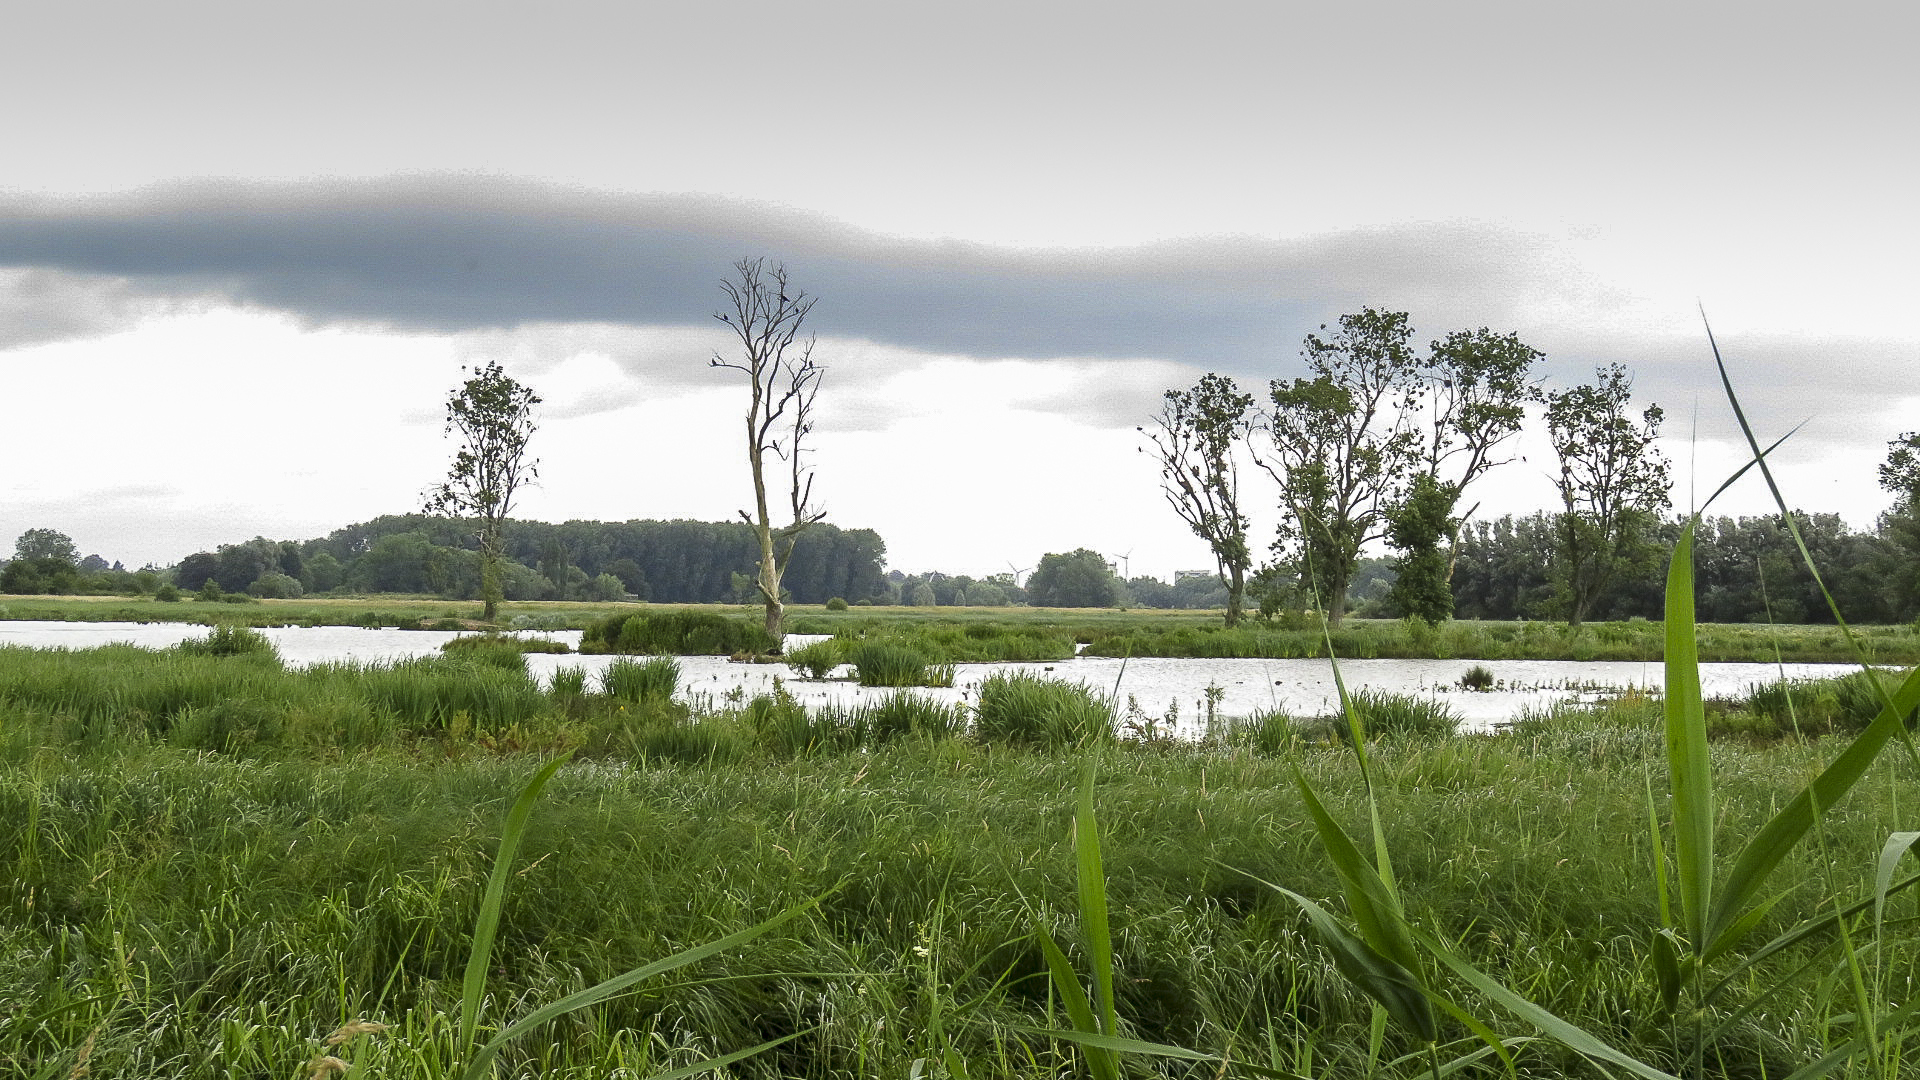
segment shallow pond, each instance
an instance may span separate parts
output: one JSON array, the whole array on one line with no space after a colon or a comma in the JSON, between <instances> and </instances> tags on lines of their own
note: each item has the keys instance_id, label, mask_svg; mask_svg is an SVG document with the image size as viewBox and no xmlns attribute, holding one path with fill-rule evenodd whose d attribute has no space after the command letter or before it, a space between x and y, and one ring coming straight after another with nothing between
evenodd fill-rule
<instances>
[{"instance_id":1,"label":"shallow pond","mask_svg":"<svg viewBox=\"0 0 1920 1080\"><path fill-rule=\"evenodd\" d=\"M1278 708L1298 717L1333 712L1338 698L1328 660L1204 659L1082 657L1046 663L959 664L953 688L923 688L912 691L946 701L972 701L982 680L998 671L1026 671L1088 686L1120 703L1123 718L1175 719L1175 730L1193 734L1205 726L1209 688L1218 688L1212 710L1220 717L1240 717ZM1628 688L1659 689L1665 673L1660 663L1509 660L1394 660L1342 660L1340 668L1348 687L1442 697L1463 717L1466 729L1487 729L1561 701L1590 698ZM851 704L892 694L892 690L862 688L845 680L808 681L781 664L738 664L721 657L680 657L682 700L719 707L736 696L770 692L776 679L804 704ZM379 662L434 654L460 632L334 627L281 627L261 629L291 667L331 661ZM209 633L206 627L186 624L86 623L0 621L0 644L40 648L86 648L117 641L160 649ZM1852 669L1850 664L1701 664L1703 690L1707 697L1741 696L1750 687L1782 678L1833 675ZM528 669L543 681L563 666L599 672L616 657L529 653ZM1489 669L1497 687L1485 693L1461 690L1459 678L1474 665ZM536 635L578 646L579 631L555 631ZM789 643L796 646L819 638L790 634Z\"/></svg>"}]
</instances>

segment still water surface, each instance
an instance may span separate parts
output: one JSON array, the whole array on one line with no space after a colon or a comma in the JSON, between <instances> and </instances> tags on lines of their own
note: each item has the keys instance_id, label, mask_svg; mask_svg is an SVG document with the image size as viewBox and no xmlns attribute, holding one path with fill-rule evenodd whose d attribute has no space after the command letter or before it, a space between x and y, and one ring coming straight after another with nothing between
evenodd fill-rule
<instances>
[{"instance_id":1,"label":"still water surface","mask_svg":"<svg viewBox=\"0 0 1920 1080\"><path fill-rule=\"evenodd\" d=\"M1085 685L1116 699L1124 711L1163 721L1173 713L1178 731L1198 732L1207 717L1209 687L1217 688L1216 715L1235 718L1277 708L1298 716L1332 713L1338 696L1328 660L1206 659L1081 657L1052 663L960 664L953 688L920 688L914 692L947 701L972 702L982 681L997 671L1025 671ZM1660 663L1505 660L1346 660L1340 666L1348 687L1439 696L1462 716L1466 730L1484 730L1561 701L1587 699L1629 688L1660 689L1664 672ZM805 704L854 704L894 693L838 680L815 682L800 678L784 665L737 664L720 657L681 657L681 698L697 704L724 705L731 695L769 693L776 679ZM289 666L344 661L371 663L432 655L461 632L333 627L261 628ZM116 641L160 649L207 634L207 627L182 624L94 623L0 621L0 644L39 648L88 648ZM1831 675L1849 670L1849 664L1701 664L1702 687L1707 697L1740 695L1753 686L1785 677ZM543 682L560 667L602 670L616 657L529 653L529 671ZM1491 692L1467 692L1457 686L1461 675L1476 664L1491 669L1499 685ZM578 646L579 631L554 631L536 635ZM790 634L794 647L819 638Z\"/></svg>"}]
</instances>

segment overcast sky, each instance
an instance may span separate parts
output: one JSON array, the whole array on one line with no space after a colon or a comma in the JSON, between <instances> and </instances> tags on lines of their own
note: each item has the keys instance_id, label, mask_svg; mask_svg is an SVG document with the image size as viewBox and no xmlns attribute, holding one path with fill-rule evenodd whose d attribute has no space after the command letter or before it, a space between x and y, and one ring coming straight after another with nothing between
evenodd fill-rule
<instances>
[{"instance_id":1,"label":"overcast sky","mask_svg":"<svg viewBox=\"0 0 1920 1080\"><path fill-rule=\"evenodd\" d=\"M0 57L6 135L0 189L0 546L30 527L67 531L81 549L137 566L248 538L305 539L360 519L415 510L452 455L439 420L464 365L496 359L546 399L534 445L542 476L518 512L533 519L731 518L748 497L737 374L706 366L730 336L712 320L732 261L766 255L818 300L810 322L829 373L819 399L816 488L835 523L880 531L895 568L990 574L1084 545L1161 577L1211 560L1163 503L1137 433L1165 390L1221 370L1251 389L1300 374L1303 335L1363 306L1409 311L1420 344L1474 326L1512 332L1546 353L1549 387L1573 386L1614 360L1632 368L1640 401L1661 403L1682 510L1741 460L1699 315L1705 307L1749 414L1767 439L1805 422L1778 460L1789 499L1868 528L1888 501L1873 480L1889 439L1920 426L1919 238L1912 111L1920 86L1901 5L1427 4L1191 4L1137 11L1110 4L180 4L32 5L11 14ZM1483 483L1481 514L1540 510L1553 498L1539 443ZM1765 491L1747 485L1715 509L1763 513ZM1272 500L1259 475L1244 477L1249 502Z\"/></svg>"}]
</instances>

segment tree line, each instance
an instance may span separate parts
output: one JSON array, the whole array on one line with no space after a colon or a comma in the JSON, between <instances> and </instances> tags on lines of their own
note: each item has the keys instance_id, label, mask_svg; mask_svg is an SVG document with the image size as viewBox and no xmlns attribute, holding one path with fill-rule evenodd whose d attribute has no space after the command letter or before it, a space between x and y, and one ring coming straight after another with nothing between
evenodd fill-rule
<instances>
[{"instance_id":1,"label":"tree line","mask_svg":"<svg viewBox=\"0 0 1920 1080\"><path fill-rule=\"evenodd\" d=\"M1659 616L1658 587L1647 588L1679 528L1668 512L1672 470L1656 443L1664 413L1656 403L1637 410L1625 365L1603 365L1589 384L1547 390L1535 372L1544 355L1509 332L1455 331L1419 352L1407 313L1366 309L1306 337L1302 351L1307 377L1270 380L1262 402L1227 377L1209 372L1192 389L1168 389L1142 449L1157 460L1164 499L1213 554L1229 627L1239 621L1250 594L1266 614L1284 608L1317 608L1336 626L1349 609L1352 583L1370 545L1390 548L1391 586L1376 611L1437 623L1458 614L1481 618L1554 617L1574 625L1623 613ZM1846 579L1856 618L1912 618L1920 553L1920 432L1895 439L1879 477L1898 502L1872 537L1853 536L1834 516L1798 517L1808 547ZM1746 622L1769 611L1788 622L1827 618L1792 572L1799 555L1786 528L1759 519L1719 519L1700 538L1702 617ZM1531 406L1540 410L1557 463L1551 474L1561 506L1526 518L1475 522L1469 493L1485 474L1507 462ZM1271 478L1279 528L1263 560L1249 540L1249 503L1239 479L1243 459ZM1764 595L1769 578L1780 595Z\"/></svg>"},{"instance_id":2,"label":"tree line","mask_svg":"<svg viewBox=\"0 0 1920 1080\"><path fill-rule=\"evenodd\" d=\"M758 546L753 527L741 522L654 521L549 523L508 519L501 523L497 575L502 596L509 600L640 600L671 603L740 602L751 589L741 583L757 570ZM382 516L303 543L257 539L187 556L173 571L177 587L197 591L211 581L220 590L266 596L381 592L426 594L465 599L482 596L484 566L469 524L458 519L419 514ZM823 523L796 541L784 584L794 602L823 603L836 596L854 602L887 598L884 541L871 529L843 529Z\"/></svg>"}]
</instances>

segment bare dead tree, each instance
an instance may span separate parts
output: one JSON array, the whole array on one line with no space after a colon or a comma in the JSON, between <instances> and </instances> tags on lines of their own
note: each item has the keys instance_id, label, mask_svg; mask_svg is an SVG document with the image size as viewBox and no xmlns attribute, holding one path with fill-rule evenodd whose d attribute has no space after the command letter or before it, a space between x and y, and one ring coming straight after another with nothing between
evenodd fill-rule
<instances>
[{"instance_id":1,"label":"bare dead tree","mask_svg":"<svg viewBox=\"0 0 1920 1080\"><path fill-rule=\"evenodd\" d=\"M812 358L814 338L798 339L815 299L791 285L783 263L767 267L764 258L744 258L733 264L734 275L720 283L732 309L714 314L738 336L742 352L734 359L715 352L709 366L742 371L748 378L750 397L745 417L746 445L754 492L754 509L739 513L757 532L761 555L757 585L765 610L765 626L776 653L783 651L784 613L780 582L796 542L805 529L825 518L825 512L811 506L813 471L804 464L805 441L813 429L813 405L825 369ZM776 528L768 505L769 455L785 469L791 520Z\"/></svg>"}]
</instances>

